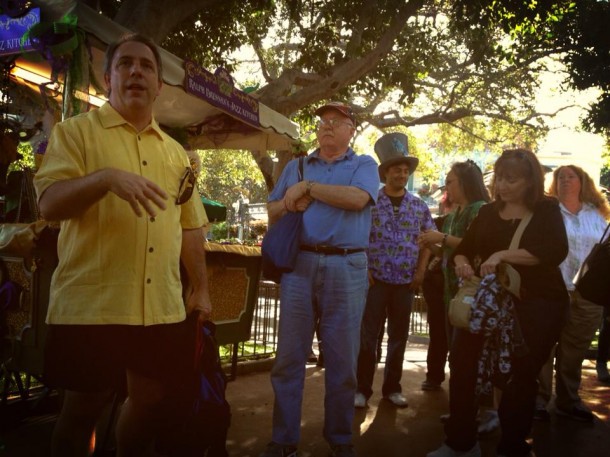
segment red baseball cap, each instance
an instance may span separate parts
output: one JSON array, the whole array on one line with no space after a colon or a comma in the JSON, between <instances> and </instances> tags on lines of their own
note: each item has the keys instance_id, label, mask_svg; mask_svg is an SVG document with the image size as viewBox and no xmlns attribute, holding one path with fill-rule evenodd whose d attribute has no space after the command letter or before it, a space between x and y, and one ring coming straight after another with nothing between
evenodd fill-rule
<instances>
[{"instance_id":1,"label":"red baseball cap","mask_svg":"<svg viewBox=\"0 0 610 457\"><path fill-rule=\"evenodd\" d=\"M330 110L334 110L339 112L350 119L356 125L356 119L353 111L351 107L344 103L336 101L332 101L327 103L324 105L316 109L315 114L318 115L322 115L326 111Z\"/></svg>"}]
</instances>

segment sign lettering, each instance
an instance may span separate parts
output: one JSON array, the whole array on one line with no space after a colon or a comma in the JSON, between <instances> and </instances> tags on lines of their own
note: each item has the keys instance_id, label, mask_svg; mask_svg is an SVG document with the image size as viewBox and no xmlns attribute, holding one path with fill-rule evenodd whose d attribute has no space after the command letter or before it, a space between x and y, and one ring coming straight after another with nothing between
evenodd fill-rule
<instances>
[{"instance_id":1,"label":"sign lettering","mask_svg":"<svg viewBox=\"0 0 610 457\"><path fill-rule=\"evenodd\" d=\"M29 39L24 42L22 47L21 40L29 28L40 22L40 8L33 8L24 16L17 18L12 18L6 15L0 15L0 56L4 55L15 54L33 50L34 46Z\"/></svg>"},{"instance_id":2,"label":"sign lettering","mask_svg":"<svg viewBox=\"0 0 610 457\"><path fill-rule=\"evenodd\" d=\"M214 75L193 62L185 61L185 80L184 85L186 91L198 97L223 110L229 114L255 127L260 127L259 112L259 108L258 101L247 94L234 87L232 79L226 71L220 70Z\"/></svg>"}]
</instances>

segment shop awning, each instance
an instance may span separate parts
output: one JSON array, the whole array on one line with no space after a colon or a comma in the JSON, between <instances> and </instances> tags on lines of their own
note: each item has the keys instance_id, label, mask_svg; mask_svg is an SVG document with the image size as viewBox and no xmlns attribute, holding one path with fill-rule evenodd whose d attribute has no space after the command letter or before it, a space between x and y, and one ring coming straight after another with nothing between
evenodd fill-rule
<instances>
[{"instance_id":1,"label":"shop awning","mask_svg":"<svg viewBox=\"0 0 610 457\"><path fill-rule=\"evenodd\" d=\"M257 118L255 125L245 122L232 109L219 107L185 90L185 61L163 49L160 49L163 62L163 74L164 84L160 95L154 105L155 116L160 124L173 128L188 128L196 133L191 138L191 146L201 149L214 149L219 148L257 150L288 150L298 138L298 126L287 118L253 99L247 98L255 107ZM104 54L106 45L131 32L78 1L73 11L78 18L77 27L88 34L91 44L92 69L98 81L103 84L103 70ZM34 81L27 81L35 85L40 81L50 77L51 72L49 63L37 61L33 54L24 53L16 61L16 68L21 74L20 78L27 78L29 74L36 76ZM91 103L100 104L104 98L100 93L97 99L93 96ZM241 93L240 97L247 99L246 94Z\"/></svg>"},{"instance_id":2,"label":"shop awning","mask_svg":"<svg viewBox=\"0 0 610 457\"><path fill-rule=\"evenodd\" d=\"M201 200L203 204L206 211L207 216L210 222L221 222L226 220L227 210L226 206L216 201L211 200L201 195Z\"/></svg>"}]
</instances>

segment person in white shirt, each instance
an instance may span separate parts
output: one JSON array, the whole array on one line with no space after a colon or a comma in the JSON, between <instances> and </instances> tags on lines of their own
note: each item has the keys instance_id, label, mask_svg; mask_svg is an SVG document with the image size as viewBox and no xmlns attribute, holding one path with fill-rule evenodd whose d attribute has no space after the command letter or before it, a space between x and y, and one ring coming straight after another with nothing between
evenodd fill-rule
<instances>
[{"instance_id":1,"label":"person in white shirt","mask_svg":"<svg viewBox=\"0 0 610 457\"><path fill-rule=\"evenodd\" d=\"M573 280L581 264L602 235L610 217L610 207L608 202L594 184L590 176L580 167L573 165L557 167L553 174L553 179L549 193L559 199L569 245L569 254L559 267L571 297L569 316L563 329L555 353L541 371L539 378L539 391L536 407L535 418L539 420L550 420L547 405L552 395L553 358L555 359L556 389L555 410L557 414L582 422L592 422L595 416L582 402L578 393L581 380L581 369L584 358L602 318L603 308L580 297L575 291Z\"/></svg>"}]
</instances>

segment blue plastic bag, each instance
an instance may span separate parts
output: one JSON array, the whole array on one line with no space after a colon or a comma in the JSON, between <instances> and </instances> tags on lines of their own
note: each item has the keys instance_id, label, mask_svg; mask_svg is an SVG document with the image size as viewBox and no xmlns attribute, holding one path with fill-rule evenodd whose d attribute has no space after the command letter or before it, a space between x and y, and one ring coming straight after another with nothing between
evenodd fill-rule
<instances>
[{"instance_id":1,"label":"blue plastic bag","mask_svg":"<svg viewBox=\"0 0 610 457\"><path fill-rule=\"evenodd\" d=\"M226 441L231 419L231 413L230 406L225 397L225 393L227 380L221 366L218 346L215 339L215 324L207 320L200 328L197 336L195 366L197 371L198 383L197 394L193 406L192 416L188 422L182 444L187 446L175 455L187 457L203 456L212 457L227 457Z\"/></svg>"},{"instance_id":2,"label":"blue plastic bag","mask_svg":"<svg viewBox=\"0 0 610 457\"><path fill-rule=\"evenodd\" d=\"M262 274L264 278L280 284L282 274L293 271L300 248L300 238L302 225L303 213L289 211L269 228L263 239L261 247L262 257ZM302 181L304 173L303 170L304 158L300 156L298 167L298 182Z\"/></svg>"},{"instance_id":3,"label":"blue plastic bag","mask_svg":"<svg viewBox=\"0 0 610 457\"><path fill-rule=\"evenodd\" d=\"M176 398L172 400L168 414L174 419L157 437L157 451L164 456L173 457L229 457L226 445L228 431L231 421L231 408L225 397L227 380L221 365L218 347L215 337L215 324L206 320L202 325L196 325L197 336L193 340L195 348L193 352L194 360L189 377L185 378L183 391L178 393Z\"/></svg>"},{"instance_id":4,"label":"blue plastic bag","mask_svg":"<svg viewBox=\"0 0 610 457\"><path fill-rule=\"evenodd\" d=\"M284 273L293 271L300 246L300 240L303 212L288 212L269 228L263 239L261 248L262 256L262 273L264 278L279 283L282 275Z\"/></svg>"}]
</instances>

